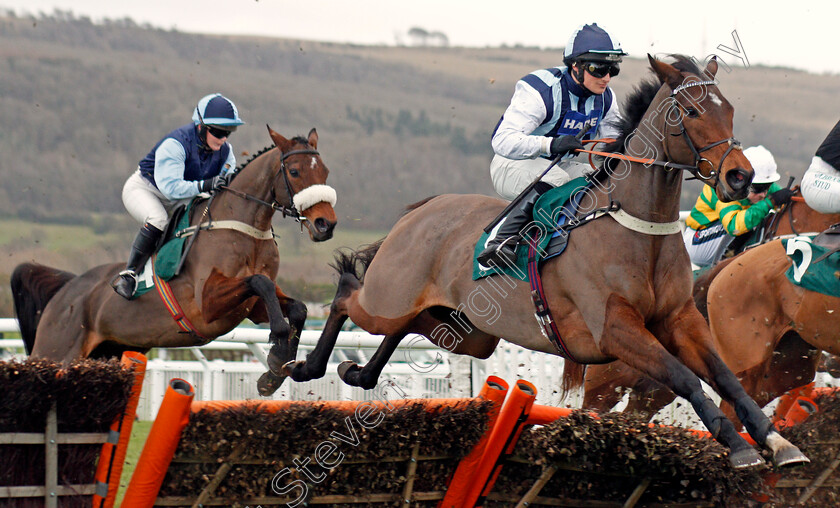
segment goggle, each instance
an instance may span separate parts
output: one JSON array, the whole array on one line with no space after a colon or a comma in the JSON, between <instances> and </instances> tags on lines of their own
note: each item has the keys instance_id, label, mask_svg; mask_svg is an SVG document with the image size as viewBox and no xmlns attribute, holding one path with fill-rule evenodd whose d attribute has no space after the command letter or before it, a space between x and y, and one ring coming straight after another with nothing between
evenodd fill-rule
<instances>
[{"instance_id":1,"label":"goggle","mask_svg":"<svg viewBox=\"0 0 840 508\"><path fill-rule=\"evenodd\" d=\"M224 129L214 126L207 125L208 132L218 139L222 139L230 136L233 131L228 129Z\"/></svg>"},{"instance_id":2,"label":"goggle","mask_svg":"<svg viewBox=\"0 0 840 508\"><path fill-rule=\"evenodd\" d=\"M619 75L620 67L618 63L583 62L581 62L582 68L595 78L604 78L608 73L611 77Z\"/></svg>"},{"instance_id":3,"label":"goggle","mask_svg":"<svg viewBox=\"0 0 840 508\"><path fill-rule=\"evenodd\" d=\"M755 194L759 194L767 191L773 183L753 183L749 188L751 192Z\"/></svg>"}]
</instances>

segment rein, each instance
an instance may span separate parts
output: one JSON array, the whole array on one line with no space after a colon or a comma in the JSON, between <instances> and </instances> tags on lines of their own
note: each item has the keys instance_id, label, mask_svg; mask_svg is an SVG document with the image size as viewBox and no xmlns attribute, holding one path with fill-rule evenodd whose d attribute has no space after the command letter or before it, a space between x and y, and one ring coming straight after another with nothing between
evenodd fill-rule
<instances>
[{"instance_id":1,"label":"rein","mask_svg":"<svg viewBox=\"0 0 840 508\"><path fill-rule=\"evenodd\" d=\"M575 150L578 152L590 154L590 165L596 169L592 160L592 155L598 155L608 158L619 159L651 166L658 166L668 170L675 170L688 171L695 178L716 188L721 168L726 158L734 150L741 150L741 143L733 137L726 138L706 145L698 149L691 140L683 122L682 114L679 122L680 134L672 134L672 136L682 136L694 156L694 165L683 164L647 158L641 158L619 153L588 150ZM701 156L700 153L728 142L728 146L716 169L711 161ZM671 100L678 93L689 87L705 85L714 85L716 81L697 81L678 86L670 94ZM590 143L612 143L617 140L610 138L584 141ZM700 166L705 163L712 168L708 176L702 175ZM678 102L674 99L668 111L681 108Z\"/></svg>"},{"instance_id":2,"label":"rein","mask_svg":"<svg viewBox=\"0 0 840 508\"><path fill-rule=\"evenodd\" d=\"M319 155L319 151L312 149L303 149L299 150L292 150L281 155L280 167L272 180L276 180L282 171L283 177L289 199L292 204L289 206L281 205L277 199L272 186L271 191L272 203L241 191L233 189L227 186L222 186L221 189L225 191L230 192L237 196L250 201L255 202L281 212L284 218L288 216L301 223L307 220L303 215L302 217L292 202L293 193L286 169L285 159L293 155L306 154Z\"/></svg>"}]
</instances>

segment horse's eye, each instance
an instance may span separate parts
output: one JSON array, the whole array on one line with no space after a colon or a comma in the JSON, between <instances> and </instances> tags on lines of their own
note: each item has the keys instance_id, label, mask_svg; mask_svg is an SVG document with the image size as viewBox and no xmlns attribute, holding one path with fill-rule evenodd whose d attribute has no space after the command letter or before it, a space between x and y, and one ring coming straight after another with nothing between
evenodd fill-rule
<instances>
[{"instance_id":1,"label":"horse's eye","mask_svg":"<svg viewBox=\"0 0 840 508\"><path fill-rule=\"evenodd\" d=\"M692 117L690 118L695 118L699 117L699 113L698 110L692 107L688 107L687 106L686 111L687 116Z\"/></svg>"},{"instance_id":2,"label":"horse's eye","mask_svg":"<svg viewBox=\"0 0 840 508\"><path fill-rule=\"evenodd\" d=\"M291 176L296 178L299 177L299 171L295 169L290 169L289 173L290 175Z\"/></svg>"}]
</instances>

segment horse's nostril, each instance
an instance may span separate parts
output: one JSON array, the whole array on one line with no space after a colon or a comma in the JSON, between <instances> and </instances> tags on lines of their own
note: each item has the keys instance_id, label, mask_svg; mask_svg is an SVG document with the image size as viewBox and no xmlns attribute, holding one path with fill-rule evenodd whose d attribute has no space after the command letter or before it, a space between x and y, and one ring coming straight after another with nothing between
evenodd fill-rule
<instances>
[{"instance_id":1,"label":"horse's nostril","mask_svg":"<svg viewBox=\"0 0 840 508\"><path fill-rule=\"evenodd\" d=\"M323 233L328 231L331 229L329 221L322 218L317 218L314 222L315 227L317 231Z\"/></svg>"},{"instance_id":2,"label":"horse's nostril","mask_svg":"<svg viewBox=\"0 0 840 508\"><path fill-rule=\"evenodd\" d=\"M747 187L750 183L751 179L749 174L745 169L737 168L727 172L726 176L726 180L730 187L735 190L741 190Z\"/></svg>"}]
</instances>

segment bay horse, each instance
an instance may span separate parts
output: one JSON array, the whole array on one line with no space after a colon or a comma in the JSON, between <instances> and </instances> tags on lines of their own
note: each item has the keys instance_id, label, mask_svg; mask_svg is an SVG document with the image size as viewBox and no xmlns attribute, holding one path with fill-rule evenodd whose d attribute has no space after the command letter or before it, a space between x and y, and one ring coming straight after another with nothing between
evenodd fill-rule
<instances>
[{"instance_id":1,"label":"bay horse","mask_svg":"<svg viewBox=\"0 0 840 508\"><path fill-rule=\"evenodd\" d=\"M703 70L681 55L671 64L648 57L654 77L641 83L625 104L623 134L612 146L619 160L609 164L603 179L594 179L582 215L596 209L619 209L635 219L627 221L615 214L585 223L569 237L565 254L547 260L541 268L546 301L562 337L564 350L551 341L536 317L529 283L503 275L472 279L474 250L483 230L508 202L481 195L440 195L409 207L382 242L355 253L339 252L335 265L341 276L320 341L304 361L293 362L284 369L296 382L322 377L339 331L347 318L371 334L385 335L381 345L365 367L344 361L338 373L346 383L368 389L375 386L385 364L406 334L418 333L452 352L486 359L502 338L531 350L566 356L563 389L583 384L583 364L609 362L619 358L664 384L689 401L714 437L730 449L730 462L736 467L748 467L764 463L759 453L737 433L734 426L703 391L700 377L712 385L724 398L733 401L756 442L771 449L778 464L808 461L798 449L781 437L714 350L708 326L691 299L691 268L679 231L679 201L683 168L709 182L724 201L744 197L754 172L733 136L733 109L716 85L717 62L712 58Z\"/></svg>"},{"instance_id":2,"label":"bay horse","mask_svg":"<svg viewBox=\"0 0 840 508\"><path fill-rule=\"evenodd\" d=\"M804 385L813 380L819 357L820 348L790 328L776 328L773 336L754 351L741 351L741 347L756 347L751 341L745 341L743 336L752 334L755 327L751 325L740 330L726 326L726 335L715 335L716 346L727 364L741 380L748 394L763 406L788 390ZM582 407L602 411L610 411L628 393L628 401L624 412L636 412L651 417L675 399L674 394L667 388L620 361L608 364L587 367ZM754 236L765 238L768 242L774 239L799 235L814 236L840 221L840 214L824 214L812 209L800 196L795 195L792 201L777 213L770 215L761 226L765 230ZM707 306L710 286L734 260L741 259L740 255L722 261L698 277L694 284L694 301L702 314L708 318L709 312ZM740 272L731 279L744 285L729 288L744 301L753 300L752 291L761 290L752 279L762 276L743 261L737 261ZM762 360L752 365L748 373L737 370L743 361L737 354L742 353L744 358L751 359L760 352ZM743 314L748 319L763 319L769 316L770 308L762 308L757 315ZM727 315L746 312L743 303L727 311ZM727 415L734 416L731 405L725 403L721 406ZM758 247L748 247L747 252ZM741 320L732 320L733 325Z\"/></svg>"},{"instance_id":3,"label":"bay horse","mask_svg":"<svg viewBox=\"0 0 840 508\"><path fill-rule=\"evenodd\" d=\"M276 210L299 219L307 228L311 240L318 242L330 239L337 221L334 209L335 191L325 184L329 172L317 150L318 134L313 128L307 137L285 138L267 126L274 147L259 154L239 170L229 184L207 201L194 206L191 225L203 224L192 239L192 244L179 275L170 282L171 292L182 309L186 331L172 316L155 290L129 301L116 294L108 283L125 263L98 266L78 276L39 264L25 263L15 268L11 281L15 310L27 352L32 356L63 361L92 356L110 356L129 349L144 352L154 347L186 347L202 345L231 330L247 318L256 323L269 321L271 347L268 364L275 370L295 357L300 334L306 318L306 306L288 296L274 283L279 267L279 251L272 232L271 223ZM274 377L270 371L260 379L260 392L272 392Z\"/></svg>"}]
</instances>

